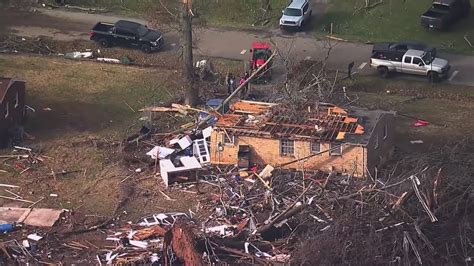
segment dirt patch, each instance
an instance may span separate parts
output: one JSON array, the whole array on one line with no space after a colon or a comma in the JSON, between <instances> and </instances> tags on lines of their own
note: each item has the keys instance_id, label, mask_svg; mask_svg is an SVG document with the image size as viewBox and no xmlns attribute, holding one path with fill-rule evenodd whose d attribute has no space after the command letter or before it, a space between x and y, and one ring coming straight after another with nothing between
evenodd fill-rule
<instances>
[{"instance_id":1,"label":"dirt patch","mask_svg":"<svg viewBox=\"0 0 474 266\"><path fill-rule=\"evenodd\" d=\"M0 10L0 31L8 31L8 28L12 28L18 27L21 29L22 35L29 36L33 35L37 36L39 34L35 30L35 28L46 29L61 33L69 33L73 32L82 33L87 33L93 25L76 21L60 19L49 16L38 12L23 10L5 8Z\"/></svg>"}]
</instances>

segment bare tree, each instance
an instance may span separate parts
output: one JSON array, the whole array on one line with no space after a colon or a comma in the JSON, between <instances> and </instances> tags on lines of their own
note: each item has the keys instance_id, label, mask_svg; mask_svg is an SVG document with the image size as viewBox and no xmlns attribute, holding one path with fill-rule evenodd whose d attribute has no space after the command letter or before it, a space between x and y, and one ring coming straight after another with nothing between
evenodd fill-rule
<instances>
[{"instance_id":1,"label":"bare tree","mask_svg":"<svg viewBox=\"0 0 474 266\"><path fill-rule=\"evenodd\" d=\"M192 8L192 0L182 0L182 6L180 12L180 22L181 42L182 52L183 74L184 78L186 82L186 93L185 100L186 104L193 106L197 105L198 97L198 89L195 88L194 80L195 80L193 65L193 58L192 43L193 45L192 22L193 15Z\"/></svg>"},{"instance_id":2,"label":"bare tree","mask_svg":"<svg viewBox=\"0 0 474 266\"><path fill-rule=\"evenodd\" d=\"M269 11L271 11L271 5L270 0L262 0L260 1L261 3L261 7L266 14Z\"/></svg>"},{"instance_id":3,"label":"bare tree","mask_svg":"<svg viewBox=\"0 0 474 266\"><path fill-rule=\"evenodd\" d=\"M338 71L330 72L326 69L326 63L335 44L328 38L323 44L323 49L327 51L324 58L317 60L304 60L300 62L295 62L294 49L294 42L287 47L279 47L274 41L273 43L280 57L284 69L285 77L282 83L280 93L273 94L271 101L275 101L285 103L297 113L300 107L309 103L328 102L338 104L343 104L345 100L342 93L336 92L338 87Z\"/></svg>"}]
</instances>

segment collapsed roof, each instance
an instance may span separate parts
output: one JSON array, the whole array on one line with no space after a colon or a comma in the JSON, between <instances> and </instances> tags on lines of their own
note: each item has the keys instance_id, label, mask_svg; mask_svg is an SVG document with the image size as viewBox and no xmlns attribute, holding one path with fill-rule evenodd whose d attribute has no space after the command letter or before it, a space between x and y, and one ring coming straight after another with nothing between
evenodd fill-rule
<instances>
[{"instance_id":1,"label":"collapsed roof","mask_svg":"<svg viewBox=\"0 0 474 266\"><path fill-rule=\"evenodd\" d=\"M371 132L380 115L389 112L379 111L370 111L365 109L355 108L349 110L338 107L332 104L322 103L312 106L308 106L295 112L285 105L247 101L241 101L236 103L230 108L230 112L219 117L215 125L216 129L225 129L227 133L238 136L252 136L266 138L283 138L303 140L313 140L323 142L330 142L339 141L358 144L366 144L370 137Z\"/></svg>"}]
</instances>

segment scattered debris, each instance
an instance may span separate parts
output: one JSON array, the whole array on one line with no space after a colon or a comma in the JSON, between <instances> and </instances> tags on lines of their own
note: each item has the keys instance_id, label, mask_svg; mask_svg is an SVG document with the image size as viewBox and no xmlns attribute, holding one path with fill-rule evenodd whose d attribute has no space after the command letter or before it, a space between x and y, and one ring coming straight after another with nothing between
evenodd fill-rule
<instances>
[{"instance_id":1,"label":"scattered debris","mask_svg":"<svg viewBox=\"0 0 474 266\"><path fill-rule=\"evenodd\" d=\"M464 35L464 39L468 44L472 49L473 46L469 39L468 40L467 34Z\"/></svg>"},{"instance_id":2,"label":"scattered debris","mask_svg":"<svg viewBox=\"0 0 474 266\"><path fill-rule=\"evenodd\" d=\"M168 159L163 159L159 161L160 167L160 174L166 187L168 187L170 184L179 180L184 181L189 181L196 180L196 172L193 170L201 169L202 167L198 160L194 157L186 156L183 156L174 161Z\"/></svg>"},{"instance_id":3,"label":"scattered debris","mask_svg":"<svg viewBox=\"0 0 474 266\"><path fill-rule=\"evenodd\" d=\"M29 239L34 241L38 241L42 239L43 239L43 237L35 233L34 234L30 234L26 237Z\"/></svg>"},{"instance_id":4,"label":"scattered debris","mask_svg":"<svg viewBox=\"0 0 474 266\"><path fill-rule=\"evenodd\" d=\"M138 224L141 226L145 226L147 227L154 226L158 225L163 226L169 229L179 218L188 218L187 214L183 213L161 213L149 216L143 218L143 221Z\"/></svg>"},{"instance_id":5,"label":"scattered debris","mask_svg":"<svg viewBox=\"0 0 474 266\"><path fill-rule=\"evenodd\" d=\"M414 128L415 127L418 127L430 125L430 122L424 120L418 119L413 123Z\"/></svg>"},{"instance_id":6,"label":"scattered debris","mask_svg":"<svg viewBox=\"0 0 474 266\"><path fill-rule=\"evenodd\" d=\"M19 186L6 184L0 184L0 187L15 188L19 188Z\"/></svg>"},{"instance_id":7,"label":"scattered debris","mask_svg":"<svg viewBox=\"0 0 474 266\"><path fill-rule=\"evenodd\" d=\"M0 207L0 220L12 223L22 223L33 226L44 227L52 227L59 218L63 210L45 209L41 209L33 208L35 209L26 208L4 207Z\"/></svg>"},{"instance_id":8,"label":"scattered debris","mask_svg":"<svg viewBox=\"0 0 474 266\"><path fill-rule=\"evenodd\" d=\"M97 58L98 61L103 62L114 63L119 64L122 62L118 59L108 58Z\"/></svg>"},{"instance_id":9,"label":"scattered debris","mask_svg":"<svg viewBox=\"0 0 474 266\"><path fill-rule=\"evenodd\" d=\"M69 52L71 53L66 53L64 56L65 58L72 59L88 58L92 58L93 57L93 53L91 52Z\"/></svg>"},{"instance_id":10,"label":"scattered debris","mask_svg":"<svg viewBox=\"0 0 474 266\"><path fill-rule=\"evenodd\" d=\"M163 159L167 157L173 153L174 151L175 153L175 149L172 149L164 147L159 146L155 146L153 149L145 154L151 156L152 159Z\"/></svg>"}]
</instances>

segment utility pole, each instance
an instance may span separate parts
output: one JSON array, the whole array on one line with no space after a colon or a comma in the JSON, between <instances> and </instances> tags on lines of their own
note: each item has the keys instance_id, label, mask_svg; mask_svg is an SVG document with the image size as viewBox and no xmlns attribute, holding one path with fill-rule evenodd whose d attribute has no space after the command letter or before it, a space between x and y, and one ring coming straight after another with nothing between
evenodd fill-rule
<instances>
[{"instance_id":1,"label":"utility pole","mask_svg":"<svg viewBox=\"0 0 474 266\"><path fill-rule=\"evenodd\" d=\"M192 0L180 0L182 4L180 15L180 27L181 35L182 51L183 73L184 79L186 83L186 88L185 103L191 106L195 106L198 101L198 89L194 85L195 78L194 71L193 63L192 38L192 20L193 16L192 9Z\"/></svg>"}]
</instances>

